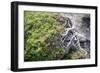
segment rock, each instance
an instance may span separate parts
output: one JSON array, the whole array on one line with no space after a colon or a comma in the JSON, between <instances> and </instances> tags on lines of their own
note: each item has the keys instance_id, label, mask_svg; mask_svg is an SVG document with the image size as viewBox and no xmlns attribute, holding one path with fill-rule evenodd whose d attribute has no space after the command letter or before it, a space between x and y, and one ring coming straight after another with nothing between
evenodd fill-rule
<instances>
[{"instance_id":1,"label":"rock","mask_svg":"<svg viewBox=\"0 0 100 73\"><path fill-rule=\"evenodd\" d=\"M76 51L72 49L70 50L68 54L66 54L66 58L70 59L74 59L72 60L77 59L85 59L87 54L87 53L84 49L80 48L80 49Z\"/></svg>"},{"instance_id":2,"label":"rock","mask_svg":"<svg viewBox=\"0 0 100 73\"><path fill-rule=\"evenodd\" d=\"M73 24L72 23L70 19L66 17L65 24L65 28L71 28Z\"/></svg>"},{"instance_id":3,"label":"rock","mask_svg":"<svg viewBox=\"0 0 100 73\"><path fill-rule=\"evenodd\" d=\"M87 51L87 48L88 50L90 46L87 46L91 43L87 42L88 39L84 36L81 34L79 34L76 30L78 29L74 28L73 27L73 23L72 23L70 18L62 16L59 15L59 21L62 22L62 26L66 27L64 29L66 30L61 34L56 34L53 38L49 40L51 44L50 44L52 48L59 48L64 49L66 55L67 54L71 59L75 59L86 58L87 56L87 52L88 54L90 50ZM82 19L85 20L85 18Z\"/></svg>"},{"instance_id":4,"label":"rock","mask_svg":"<svg viewBox=\"0 0 100 73\"><path fill-rule=\"evenodd\" d=\"M60 21L63 25L65 28L71 28L73 25L70 19L70 18L63 16L60 14L59 13L58 21Z\"/></svg>"},{"instance_id":5,"label":"rock","mask_svg":"<svg viewBox=\"0 0 100 73\"><path fill-rule=\"evenodd\" d=\"M67 54L72 47L76 50L79 50L81 48L80 45L79 40L77 36L76 34L75 36L75 31L76 30L73 29L69 30L67 34L64 36L63 40L64 48Z\"/></svg>"}]
</instances>

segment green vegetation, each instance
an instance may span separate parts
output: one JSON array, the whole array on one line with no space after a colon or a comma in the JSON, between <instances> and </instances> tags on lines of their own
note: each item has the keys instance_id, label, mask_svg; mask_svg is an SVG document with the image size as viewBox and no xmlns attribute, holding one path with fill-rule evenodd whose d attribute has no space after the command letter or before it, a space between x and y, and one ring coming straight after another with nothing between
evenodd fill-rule
<instances>
[{"instance_id":1,"label":"green vegetation","mask_svg":"<svg viewBox=\"0 0 100 73\"><path fill-rule=\"evenodd\" d=\"M83 57L84 52L83 50L79 51L76 51L70 50L71 51L67 54L65 54L65 51L63 47L57 47L53 45L52 41L55 36L60 34L64 32L64 26L62 26L62 22L58 20L58 15L60 14L56 13L40 12L25 11L24 14L24 61L38 61L53 60L68 59L79 59Z\"/></svg>"},{"instance_id":2,"label":"green vegetation","mask_svg":"<svg viewBox=\"0 0 100 73\"><path fill-rule=\"evenodd\" d=\"M82 48L78 50L71 49L69 52L70 53L65 54L65 56L63 56L67 59L84 59L86 56L87 52L83 49Z\"/></svg>"},{"instance_id":3,"label":"green vegetation","mask_svg":"<svg viewBox=\"0 0 100 73\"><path fill-rule=\"evenodd\" d=\"M64 50L60 48L49 48L48 50L48 45L51 43L47 43L46 40L51 38L55 35L59 33L59 34L63 32L64 31L64 27L60 25L62 24L57 20L57 13L53 13L41 12L37 12L25 11L24 14L25 19L24 20L24 30L25 28L24 33L24 43L25 41L24 45L25 43L24 48L25 46L24 51L25 49L24 54L24 60L27 61L31 61L46 60L51 60L58 59L61 57L57 55L62 55L64 54Z\"/></svg>"}]
</instances>

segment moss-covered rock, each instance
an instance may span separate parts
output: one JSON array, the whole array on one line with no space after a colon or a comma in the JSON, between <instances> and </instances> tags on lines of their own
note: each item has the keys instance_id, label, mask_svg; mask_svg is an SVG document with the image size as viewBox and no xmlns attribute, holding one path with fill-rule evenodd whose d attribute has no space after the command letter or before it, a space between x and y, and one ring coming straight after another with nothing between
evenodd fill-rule
<instances>
[{"instance_id":1,"label":"moss-covered rock","mask_svg":"<svg viewBox=\"0 0 100 73\"><path fill-rule=\"evenodd\" d=\"M86 58L87 52L82 48L81 48L78 50L70 49L69 53L67 54L65 54L65 58L68 59L82 59Z\"/></svg>"}]
</instances>

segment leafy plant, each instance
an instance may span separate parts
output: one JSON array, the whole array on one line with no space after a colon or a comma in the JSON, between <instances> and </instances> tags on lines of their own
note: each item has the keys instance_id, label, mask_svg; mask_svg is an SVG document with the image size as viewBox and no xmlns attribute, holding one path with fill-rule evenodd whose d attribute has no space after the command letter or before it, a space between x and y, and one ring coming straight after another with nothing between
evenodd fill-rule
<instances>
[{"instance_id":1,"label":"leafy plant","mask_svg":"<svg viewBox=\"0 0 100 73\"><path fill-rule=\"evenodd\" d=\"M61 26L61 24L58 20L57 15L57 13L53 13L41 12L37 12L25 11L24 14L24 24L25 22L24 29L25 27L24 34L24 43L25 41L24 45L25 43L24 48L25 46L24 51L25 49L24 54L24 60L27 61L34 61L47 60L51 60L58 59L61 57L59 56L58 58L58 55L63 54L63 49L59 48L56 48L54 47L50 49L48 49L48 45L46 45L50 43L49 42L47 43L46 41L49 37L49 39L53 37L54 35L59 33L59 34L63 32L64 30L64 26Z\"/></svg>"}]
</instances>

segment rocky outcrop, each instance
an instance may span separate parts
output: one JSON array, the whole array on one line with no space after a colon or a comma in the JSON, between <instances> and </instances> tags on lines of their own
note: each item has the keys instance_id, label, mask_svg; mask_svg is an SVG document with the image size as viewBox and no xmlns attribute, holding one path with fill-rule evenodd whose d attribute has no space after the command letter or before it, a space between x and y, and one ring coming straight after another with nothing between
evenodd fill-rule
<instances>
[{"instance_id":1,"label":"rocky outcrop","mask_svg":"<svg viewBox=\"0 0 100 73\"><path fill-rule=\"evenodd\" d=\"M79 20L83 22L81 22L78 24L78 22L76 22L78 25L81 23L80 27L78 28L76 28L76 26L75 21L77 18L75 18L71 20L71 15L69 14L70 15L66 14L68 15L65 14L61 15L63 14L59 14L59 21L63 23L61 24L65 27L64 30L66 31L61 34L57 34L52 40L53 40L52 43L56 48L60 48L58 47L62 48L63 47L65 51L65 55L66 53L69 57L70 55L70 58L74 59L83 58L89 58L90 56L90 45L89 34L88 34L89 32L82 32L84 30L89 29L89 28L90 27L85 24L89 24L89 20L88 22L86 21L85 23L86 17L85 19L86 15L85 18L83 14L83 16L80 16L81 19ZM83 27L84 24L84 27L88 27L84 29L85 28L81 28ZM78 33L81 31L82 33L83 33L85 34ZM87 38L86 35L88 35L88 36ZM72 51L72 52L69 51L73 50ZM77 16L78 17L79 19L79 16Z\"/></svg>"}]
</instances>

